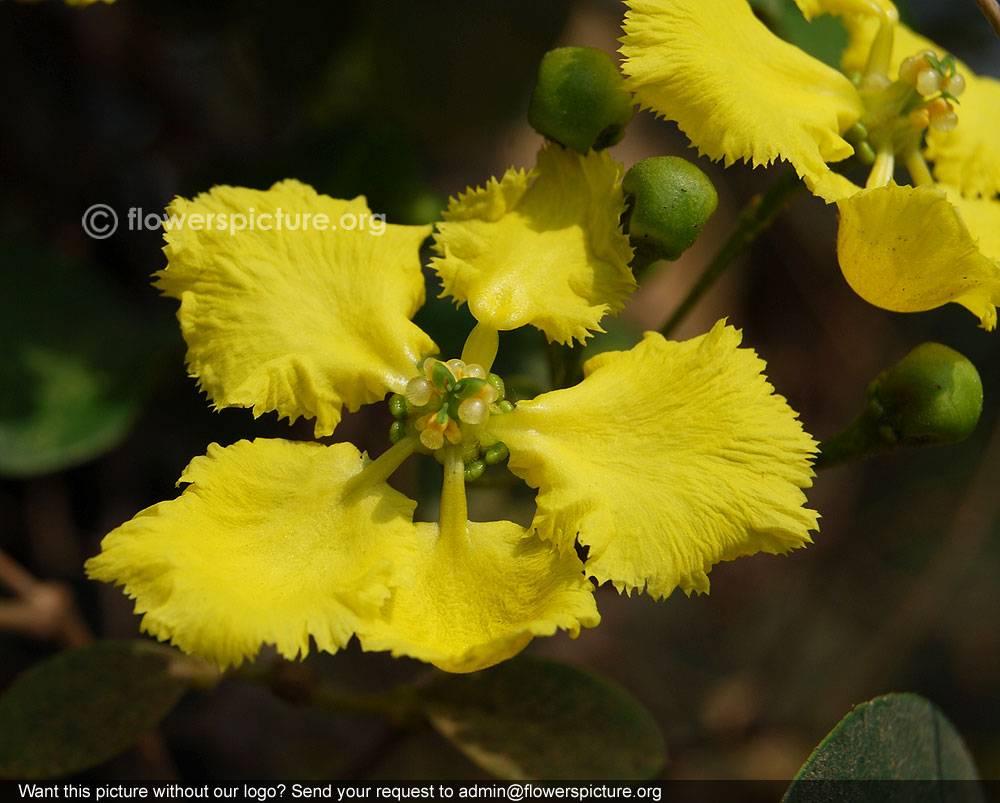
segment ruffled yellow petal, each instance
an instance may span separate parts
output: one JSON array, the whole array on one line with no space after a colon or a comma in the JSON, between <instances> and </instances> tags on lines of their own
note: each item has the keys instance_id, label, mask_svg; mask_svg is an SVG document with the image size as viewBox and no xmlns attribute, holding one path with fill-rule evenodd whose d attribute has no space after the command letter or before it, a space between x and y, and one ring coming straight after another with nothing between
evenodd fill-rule
<instances>
[{"instance_id":1,"label":"ruffled yellow petal","mask_svg":"<svg viewBox=\"0 0 1000 803\"><path fill-rule=\"evenodd\" d=\"M591 331L601 331L600 322L605 314L618 312L636 285L629 266L633 251L619 225L625 202L620 185L623 168L604 151L580 155L553 144L539 151L537 167L528 173L510 168L500 181L491 178L486 187L468 191L452 200L434 238L438 256L433 261L447 295L467 304L476 320L502 331L530 324L542 330L551 342L585 341Z\"/></svg>"},{"instance_id":2,"label":"ruffled yellow petal","mask_svg":"<svg viewBox=\"0 0 1000 803\"><path fill-rule=\"evenodd\" d=\"M740 158L756 166L782 159L789 161L814 193L831 202L855 191L848 181L826 165L852 156L853 147L840 136L865 111L857 92L845 76L775 36L754 16L746 0L628 0L622 49L627 86L644 106L676 122L700 152L729 165Z\"/></svg>"},{"instance_id":3,"label":"ruffled yellow petal","mask_svg":"<svg viewBox=\"0 0 1000 803\"><path fill-rule=\"evenodd\" d=\"M252 407L255 416L274 410L293 421L300 416L315 417L315 435L330 435L339 421L343 404L352 410L404 389L420 357L437 350L430 338L409 320L425 299L418 249L431 228L376 224L363 197L348 201L317 194L312 188L289 179L266 191L220 186L189 201L178 198L167 208L176 223L166 231L168 267L157 274L157 287L182 302L177 315L188 347L188 368L217 407ZM247 230L230 232L244 221Z\"/></svg>"},{"instance_id":4,"label":"ruffled yellow petal","mask_svg":"<svg viewBox=\"0 0 1000 803\"><path fill-rule=\"evenodd\" d=\"M420 548L411 565L417 577L414 584L397 588L383 610L383 618L367 622L358 635L365 650L391 650L394 656L412 656L451 672L471 672L496 664L520 652L536 636L552 635L561 627L576 637L581 626L594 627L600 622L590 583L584 577L582 564L574 553L561 555L550 545L511 522L468 523L467 532L456 537L440 536L438 524L419 524Z\"/></svg>"},{"instance_id":5,"label":"ruffled yellow petal","mask_svg":"<svg viewBox=\"0 0 1000 803\"><path fill-rule=\"evenodd\" d=\"M655 597L666 597L678 586L686 592L709 590L708 572L715 563L759 552L782 553L810 542L808 530L816 528L817 513L803 507L803 489L811 485L810 459L816 448L783 398L775 394L761 372L765 365L752 350L737 348L742 334L721 321L707 334L678 344L651 332L632 351L603 353L586 362L584 382L572 388L547 393L491 420L491 431L510 448L509 468L538 491L534 526L540 535L571 551L575 538L590 549L585 569L600 582L611 580L619 590L644 589Z\"/></svg>"},{"instance_id":6,"label":"ruffled yellow petal","mask_svg":"<svg viewBox=\"0 0 1000 803\"><path fill-rule=\"evenodd\" d=\"M345 482L361 470L366 461L351 444L328 445L280 440L241 441L229 447L210 446L207 455L193 459L179 481L189 485L177 499L151 506L104 538L101 553L86 563L90 578L122 584L143 617L142 630L225 667L253 657L265 642L290 659L308 653L311 635L319 649L332 652L345 645L361 622L376 616L396 582L405 581L416 539L411 516L416 504L383 483L364 493L342 500Z\"/></svg>"},{"instance_id":7,"label":"ruffled yellow petal","mask_svg":"<svg viewBox=\"0 0 1000 803\"><path fill-rule=\"evenodd\" d=\"M839 203L838 255L842 271L850 286L869 303L897 312L913 312L933 309L949 302L959 303L979 317L981 326L991 331L996 325L996 304L1000 303L1000 251L996 231L1000 222L1000 203L983 201L962 204L985 239L979 244L956 207L941 188L889 186L865 191ZM984 253L980 245L990 248L991 253ZM987 234L992 223L993 233Z\"/></svg>"}]
</instances>

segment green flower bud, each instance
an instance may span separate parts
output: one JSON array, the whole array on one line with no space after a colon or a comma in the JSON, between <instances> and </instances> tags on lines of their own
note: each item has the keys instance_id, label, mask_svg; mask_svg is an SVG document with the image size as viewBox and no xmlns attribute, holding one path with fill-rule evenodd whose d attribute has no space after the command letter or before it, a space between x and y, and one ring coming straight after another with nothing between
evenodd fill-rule
<instances>
[{"instance_id":1,"label":"green flower bud","mask_svg":"<svg viewBox=\"0 0 1000 803\"><path fill-rule=\"evenodd\" d=\"M498 441L487 448L483 456L487 465L496 465L506 460L509 455L509 448L502 442Z\"/></svg>"},{"instance_id":2,"label":"green flower bud","mask_svg":"<svg viewBox=\"0 0 1000 803\"><path fill-rule=\"evenodd\" d=\"M637 163L625 175L621 185L626 197L626 211L623 217L623 226L636 250L637 259L648 263L657 259L675 260L695 242L703 227L717 207L718 197L715 188L704 172L691 162L678 157L653 157Z\"/></svg>"},{"instance_id":3,"label":"green flower bud","mask_svg":"<svg viewBox=\"0 0 1000 803\"><path fill-rule=\"evenodd\" d=\"M389 437L391 443L395 444L402 440L406 434L406 424L402 421L397 420L390 426Z\"/></svg>"},{"instance_id":4,"label":"green flower bud","mask_svg":"<svg viewBox=\"0 0 1000 803\"><path fill-rule=\"evenodd\" d=\"M394 418L399 419L405 418L407 414L407 405L405 397L401 394L397 393L393 393L390 397L388 403L390 411Z\"/></svg>"},{"instance_id":5,"label":"green flower bud","mask_svg":"<svg viewBox=\"0 0 1000 803\"><path fill-rule=\"evenodd\" d=\"M485 461L478 459L468 463L464 467L465 480L468 482L478 480L484 473L486 466Z\"/></svg>"},{"instance_id":6,"label":"green flower bud","mask_svg":"<svg viewBox=\"0 0 1000 803\"><path fill-rule=\"evenodd\" d=\"M504 400L499 402L497 406L498 409L501 414L505 414L510 412L514 410L514 404L508 400Z\"/></svg>"},{"instance_id":7,"label":"green flower bud","mask_svg":"<svg viewBox=\"0 0 1000 803\"><path fill-rule=\"evenodd\" d=\"M955 443L965 440L974 430L982 410L983 390L977 369L961 354L939 343L924 343L914 349L900 361L878 375L869 388L869 395L882 409L881 423L890 428L893 437L902 445L918 445L936 443Z\"/></svg>"},{"instance_id":8,"label":"green flower bud","mask_svg":"<svg viewBox=\"0 0 1000 803\"><path fill-rule=\"evenodd\" d=\"M634 105L630 94L623 89L623 80L615 60L605 51L590 47L566 47L549 51L542 59L536 84L532 93L527 120L538 133L582 154L614 145L622 139L625 128L634 115Z\"/></svg>"},{"instance_id":9,"label":"green flower bud","mask_svg":"<svg viewBox=\"0 0 1000 803\"><path fill-rule=\"evenodd\" d=\"M974 431L982 409L983 389L977 370L963 355L939 343L924 343L914 349L897 363L883 371L869 384L867 404L861 415L840 433L823 442L815 465L820 467L870 456L897 448L961 442Z\"/></svg>"}]
</instances>

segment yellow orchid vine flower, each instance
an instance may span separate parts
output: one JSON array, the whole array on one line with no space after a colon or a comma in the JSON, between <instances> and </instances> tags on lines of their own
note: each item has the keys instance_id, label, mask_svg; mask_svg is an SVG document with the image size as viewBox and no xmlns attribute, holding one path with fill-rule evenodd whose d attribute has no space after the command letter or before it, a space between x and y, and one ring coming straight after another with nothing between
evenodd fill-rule
<instances>
[{"instance_id":1,"label":"yellow orchid vine flower","mask_svg":"<svg viewBox=\"0 0 1000 803\"><path fill-rule=\"evenodd\" d=\"M620 166L604 152L582 156L554 145L541 150L536 168L507 174L453 200L435 234L436 268L448 295L468 304L477 322L459 358L439 359L432 339L410 320L425 299L419 249L432 227L384 225L379 236L359 228L305 229L299 221L361 220L371 215L364 199L335 200L291 179L264 191L224 186L169 206L175 222L166 233L168 266L157 275L157 286L177 300L190 371L215 405L313 419L316 436L332 434L345 406L350 409L388 397L395 417L388 450L373 461L350 444L261 439L211 447L185 469L180 497L150 507L106 536L86 570L92 578L121 584L135 603L145 631L222 665L237 665L271 643L288 659L306 655L311 646L334 653L356 635L363 649L414 657L455 673L478 670L513 656L537 636L599 624L591 579L664 597L674 590L708 591L708 571L716 562L758 552L781 553L808 543L818 515L804 506L816 445L763 375L764 364L723 321L706 334L678 344L651 333L631 351L604 353L588 361L582 383L514 405L492 369L501 330L532 324L553 340L584 339L600 327L601 316L620 307L634 283L627 265L633 253L618 224L624 206ZM465 482L509 455L509 469L538 490L535 518L527 528L509 521L469 521ZM436 456L444 474L438 522L414 522L415 504L386 481L415 451ZM228 232L225 224L250 209L269 225Z\"/></svg>"},{"instance_id":2,"label":"yellow orchid vine flower","mask_svg":"<svg viewBox=\"0 0 1000 803\"><path fill-rule=\"evenodd\" d=\"M111 4L115 2L115 0L65 0L65 4L69 6L82 7L93 5L98 2L102 2L106 4ZM18 2L27 3L31 3L40 2L40 0L18 0Z\"/></svg>"},{"instance_id":3,"label":"yellow orchid vine flower","mask_svg":"<svg viewBox=\"0 0 1000 803\"><path fill-rule=\"evenodd\" d=\"M776 36L755 17L747 0L627 0L622 49L626 84L643 106L675 121L702 153L727 165L741 159L755 166L788 160L811 191L840 209L838 256L845 277L854 290L872 304L895 311L916 312L955 302L975 313L985 329L994 329L1000 294L1000 201L1000 145L994 133L1000 123L1000 81L975 75L965 65L899 23L897 11L889 0L795 0L807 18L824 13L842 15L850 37L840 73ZM864 189L829 166L854 156L848 166L867 165L870 170ZM905 167L914 186L895 184L894 177L898 166Z\"/></svg>"}]
</instances>

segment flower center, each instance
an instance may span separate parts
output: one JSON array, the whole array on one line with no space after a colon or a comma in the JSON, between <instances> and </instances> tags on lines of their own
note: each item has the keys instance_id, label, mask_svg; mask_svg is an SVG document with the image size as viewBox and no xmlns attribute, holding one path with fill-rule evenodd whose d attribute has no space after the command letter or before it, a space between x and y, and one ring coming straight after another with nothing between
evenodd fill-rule
<instances>
[{"instance_id":1,"label":"flower center","mask_svg":"<svg viewBox=\"0 0 1000 803\"><path fill-rule=\"evenodd\" d=\"M858 160L872 167L866 187L884 186L891 180L897 156L904 162L915 184L932 183L932 178L921 154L923 135L929 127L943 132L952 130L959 123L954 105L965 87L965 79L957 70L953 56L939 57L932 50L925 50L904 60L900 66L897 81L892 81L877 67L856 78L855 82L866 109L860 120L846 132L845 137L854 147Z\"/></svg>"},{"instance_id":2,"label":"flower center","mask_svg":"<svg viewBox=\"0 0 1000 803\"><path fill-rule=\"evenodd\" d=\"M498 375L488 372L480 365L453 358L445 362L433 357L427 357L420 363L420 374L409 381L404 394L393 394L388 403L395 419L390 431L390 438L395 444L410 434L418 433L420 445L437 457L446 444L461 446L467 480L474 480L482 476L486 466L502 462L508 455L507 447L489 434L486 426L490 416L510 412L514 405L505 398L505 384Z\"/></svg>"}]
</instances>

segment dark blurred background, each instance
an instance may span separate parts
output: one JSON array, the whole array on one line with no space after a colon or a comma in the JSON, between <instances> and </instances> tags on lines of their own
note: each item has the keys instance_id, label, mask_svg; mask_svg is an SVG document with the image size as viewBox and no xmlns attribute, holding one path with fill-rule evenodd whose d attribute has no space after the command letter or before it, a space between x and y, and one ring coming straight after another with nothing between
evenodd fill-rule
<instances>
[{"instance_id":1,"label":"dark blurred background","mask_svg":"<svg viewBox=\"0 0 1000 803\"><path fill-rule=\"evenodd\" d=\"M223 183L261 187L294 176L335 197L367 196L371 208L402 224L433 221L449 196L514 166L530 166L541 140L524 120L539 57L555 45L574 44L616 49L622 6L596 0L413 3L400 0L331 3L128 0L76 10L55 1L25 4L0 1L0 339L0 550L35 578L70 590L87 626L64 630L0 621L0 688L37 661L89 636L136 636L139 623L121 592L86 581L81 568L104 534L146 506L173 496L182 468L211 443L258 437L310 438L311 425L291 427L235 409L214 413L187 375L173 301L159 298L148 277L164 265L159 230L128 230L127 209L159 213L169 201ZM896 454L821 473L809 498L824 517L813 546L787 557L758 556L715 567L710 596L653 601L599 590L603 624L574 641L559 635L528 648L600 671L620 683L653 712L669 744L666 778L788 778L851 705L888 691L916 691L938 704L964 735L984 777L1000 778L1000 530L1000 440L998 436L1000 334L982 332L959 306L908 317L871 308L851 293L835 264L835 211L812 197L800 199L729 271L677 334L680 339L701 333L725 315L767 362L769 377L818 439L831 435L859 412L869 380L920 342L935 339L967 354L983 377L986 401L979 429L966 444ZM188 695L162 725L162 737L86 774L91 778L463 778L483 775L429 730L391 739L385 723L293 707L254 685L226 680L213 692ZM720 208L697 245L678 262L653 268L624 317L608 327L610 346L662 325L751 194L769 185L779 170L723 169L699 159L720 190ZM1000 77L1000 44L971 0L900 4L906 19L981 72ZM427 666L352 649L307 659L316 671L357 689L377 690L427 674ZM697 156L675 126L640 113L614 154L627 166L651 154ZM758 13L779 30L832 59L839 41L836 25L806 28L780 0L760 0ZM380 405L346 417L336 435L376 454L387 446L388 414ZM458 349L471 320L447 301L432 301L418 319L443 346ZM507 372L543 378L542 336L532 330L503 337ZM84 210L100 202L116 210L122 225L112 237L91 240L79 225ZM473 515L495 518L503 497L487 489L471 498ZM425 496L438 480L417 484L417 463L397 479L411 494ZM520 518L530 520L530 493L521 493ZM10 602L14 590L0 586L0 601Z\"/></svg>"}]
</instances>

